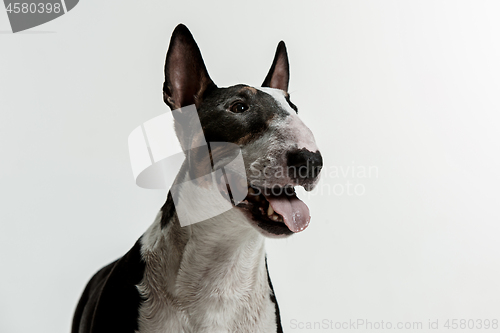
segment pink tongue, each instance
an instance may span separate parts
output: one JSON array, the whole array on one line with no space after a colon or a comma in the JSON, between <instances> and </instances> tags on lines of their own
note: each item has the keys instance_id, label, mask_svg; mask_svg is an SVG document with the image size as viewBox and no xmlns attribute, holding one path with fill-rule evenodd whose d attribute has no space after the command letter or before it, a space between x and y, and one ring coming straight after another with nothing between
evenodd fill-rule
<instances>
[{"instance_id":1,"label":"pink tongue","mask_svg":"<svg viewBox=\"0 0 500 333\"><path fill-rule=\"evenodd\" d=\"M306 204L296 197L295 195L291 196L282 195L278 196L266 196L267 201L268 200L274 211L283 216L284 222L291 231L296 233L304 230L309 224L310 219L310 215L309 210Z\"/></svg>"}]
</instances>

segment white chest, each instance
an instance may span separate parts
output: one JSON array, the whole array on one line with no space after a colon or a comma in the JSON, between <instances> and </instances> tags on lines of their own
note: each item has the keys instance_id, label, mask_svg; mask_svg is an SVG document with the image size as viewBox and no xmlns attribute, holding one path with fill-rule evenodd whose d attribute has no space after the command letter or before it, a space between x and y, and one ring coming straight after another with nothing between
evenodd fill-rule
<instances>
[{"instance_id":1,"label":"white chest","mask_svg":"<svg viewBox=\"0 0 500 333\"><path fill-rule=\"evenodd\" d=\"M199 229L192 231L191 237L180 253L168 244L167 230L162 230L156 222L144 235L142 253L146 266L143 280L138 286L139 291L144 300L139 310L139 333L164 333L168 332L181 333L214 332L262 333L277 332L276 322L275 305L271 300L271 290L269 286L265 264L264 241L260 235L251 233L240 237L224 235L219 239L195 236L199 234L205 235L210 231L201 229L208 227L201 223L191 227Z\"/></svg>"}]
</instances>

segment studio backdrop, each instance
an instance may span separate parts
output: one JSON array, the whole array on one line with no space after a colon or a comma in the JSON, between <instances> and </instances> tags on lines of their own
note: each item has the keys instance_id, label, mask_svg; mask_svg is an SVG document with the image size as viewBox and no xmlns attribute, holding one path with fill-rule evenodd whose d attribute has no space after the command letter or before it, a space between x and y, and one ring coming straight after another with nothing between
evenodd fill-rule
<instances>
[{"instance_id":1,"label":"studio backdrop","mask_svg":"<svg viewBox=\"0 0 500 333\"><path fill-rule=\"evenodd\" d=\"M164 59L172 31L180 22L189 27L199 46L211 77L220 87L243 83L258 87L266 76L279 40L286 42L290 63L290 94L301 118L313 132L324 162L320 183L313 192L297 191L311 211L311 221L308 229L287 239L266 240L268 262L285 332L498 332L500 316L500 115L500 3L496 1L128 1L46 1L42 11L61 3L60 13L49 13L38 21L18 21L24 4L4 1L0 17L0 333L44 333L69 332L74 309L87 281L96 271L126 253L151 224L166 198L167 189L145 189L137 186L129 151L129 134L144 123L161 115L172 116L162 97Z\"/></svg>"}]
</instances>

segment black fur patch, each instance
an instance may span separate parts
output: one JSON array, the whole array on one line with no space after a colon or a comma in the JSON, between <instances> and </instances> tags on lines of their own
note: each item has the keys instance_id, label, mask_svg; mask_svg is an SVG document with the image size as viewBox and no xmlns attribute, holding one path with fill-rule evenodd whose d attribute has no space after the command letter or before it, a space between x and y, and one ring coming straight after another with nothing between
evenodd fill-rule
<instances>
[{"instance_id":1,"label":"black fur patch","mask_svg":"<svg viewBox=\"0 0 500 333\"><path fill-rule=\"evenodd\" d=\"M249 86L243 85L237 85L226 88L218 88L212 89L209 93L204 96L204 100L199 108L198 113L203 131L207 142L214 141L235 143L241 145L240 146L252 141L261 136L263 132L267 130L272 119L276 117L284 118L289 115L277 102L272 96L259 90L252 91ZM230 111L231 106L236 103L243 103L249 107L246 111L239 113L235 113Z\"/></svg>"},{"instance_id":2,"label":"black fur patch","mask_svg":"<svg viewBox=\"0 0 500 333\"><path fill-rule=\"evenodd\" d=\"M162 213L162 216L160 224L162 229L166 227L171 219L173 218L176 213L175 206L172 196L171 192L169 190L168 194L167 199L165 203L162 207L161 209Z\"/></svg>"},{"instance_id":3,"label":"black fur patch","mask_svg":"<svg viewBox=\"0 0 500 333\"><path fill-rule=\"evenodd\" d=\"M138 328L138 317L141 298L136 286L142 279L144 274L145 264L141 257L140 250L140 238L129 252L119 259L103 268L94 275L86 287L84 292L78 304L72 324L72 333L107 333L111 332L130 333L135 333Z\"/></svg>"},{"instance_id":4,"label":"black fur patch","mask_svg":"<svg viewBox=\"0 0 500 333\"><path fill-rule=\"evenodd\" d=\"M286 94L285 99L292 109L298 114L298 109L296 105L292 103L290 99L290 95L288 94Z\"/></svg>"},{"instance_id":5,"label":"black fur patch","mask_svg":"<svg viewBox=\"0 0 500 333\"><path fill-rule=\"evenodd\" d=\"M272 292L271 293L270 297L271 301L275 304L275 310L277 329L277 333L283 333L283 330L281 322L280 312L277 300L274 291L269 272L267 262L267 255L265 258L265 263L267 274L269 286Z\"/></svg>"}]
</instances>

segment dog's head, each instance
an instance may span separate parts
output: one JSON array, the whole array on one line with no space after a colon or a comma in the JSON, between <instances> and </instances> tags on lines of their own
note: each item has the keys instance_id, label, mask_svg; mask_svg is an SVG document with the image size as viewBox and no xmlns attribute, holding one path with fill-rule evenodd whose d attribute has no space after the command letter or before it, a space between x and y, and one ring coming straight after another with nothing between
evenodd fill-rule
<instances>
[{"instance_id":1,"label":"dog's head","mask_svg":"<svg viewBox=\"0 0 500 333\"><path fill-rule=\"evenodd\" d=\"M233 202L248 218L251 224L265 236L283 236L304 230L309 223L309 208L295 195L294 186L302 186L307 190L313 189L323 164L312 133L297 116L298 109L291 101L288 91L289 77L289 62L284 42L279 42L272 65L261 87L253 87L241 84L221 89L211 80L197 45L188 29L182 24L173 31L165 65L165 82L163 88L164 101L173 111L176 133L186 154L192 178L211 172L213 168L222 167L228 156L234 156L234 152L226 147L237 147L244 159L244 170L227 169L219 183L221 194L231 196L230 192L243 191L247 196L240 202ZM206 141L209 145L213 142L223 142L232 144L220 149L211 149L209 156L203 155L198 147ZM196 106L196 113L185 112L185 106Z\"/></svg>"}]
</instances>

